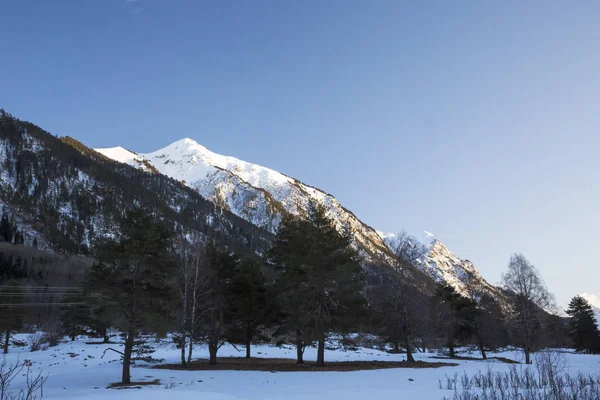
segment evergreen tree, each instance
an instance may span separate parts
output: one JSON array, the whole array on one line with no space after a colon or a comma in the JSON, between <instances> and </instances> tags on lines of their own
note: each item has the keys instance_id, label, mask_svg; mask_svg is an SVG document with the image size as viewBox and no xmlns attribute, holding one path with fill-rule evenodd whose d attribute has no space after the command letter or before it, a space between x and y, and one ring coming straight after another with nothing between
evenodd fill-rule
<instances>
[{"instance_id":1,"label":"evergreen tree","mask_svg":"<svg viewBox=\"0 0 600 400\"><path fill-rule=\"evenodd\" d=\"M587 300L580 296L576 296L572 298L566 311L569 317L568 320L568 332L575 348L579 351L583 351L587 353L595 353L600 351L600 335L596 319L592 307Z\"/></svg>"},{"instance_id":2,"label":"evergreen tree","mask_svg":"<svg viewBox=\"0 0 600 400\"><path fill-rule=\"evenodd\" d=\"M85 326L91 326L90 311L85 303L85 296L81 293L76 291L65 297L64 302L69 304L66 306L62 307L60 319L62 324L63 331L74 341L78 335L85 333Z\"/></svg>"},{"instance_id":3,"label":"evergreen tree","mask_svg":"<svg viewBox=\"0 0 600 400\"><path fill-rule=\"evenodd\" d=\"M12 227L10 223L8 215L4 212L0 221L0 241L2 241L12 243L12 241L14 234L12 230Z\"/></svg>"},{"instance_id":4,"label":"evergreen tree","mask_svg":"<svg viewBox=\"0 0 600 400\"><path fill-rule=\"evenodd\" d=\"M209 364L213 365L217 365L217 352L224 342L224 335L226 331L226 319L227 306L226 293L229 280L240 261L237 255L226 250L221 250L216 247L214 243L208 243L205 249L208 267L206 283L206 293L203 304L200 306L206 311L204 321L209 352Z\"/></svg>"},{"instance_id":5,"label":"evergreen tree","mask_svg":"<svg viewBox=\"0 0 600 400\"><path fill-rule=\"evenodd\" d=\"M251 344L258 336L261 328L268 326L273 320L274 312L274 290L267 283L260 264L250 259L244 259L235 269L226 287L226 320L229 321L226 334L228 341L235 343L244 343L246 350L246 359L251 357Z\"/></svg>"},{"instance_id":6,"label":"evergreen tree","mask_svg":"<svg viewBox=\"0 0 600 400\"><path fill-rule=\"evenodd\" d=\"M480 311L474 301L460 295L453 286L443 282L436 287L435 294L440 301L441 313L443 322L442 326L446 337L446 347L448 347L450 357L453 358L456 356L455 348L457 344L470 338L473 333Z\"/></svg>"},{"instance_id":7,"label":"evergreen tree","mask_svg":"<svg viewBox=\"0 0 600 400\"><path fill-rule=\"evenodd\" d=\"M270 260L281 272L279 279L283 304L288 317L286 323L288 331L296 331L298 363L302 363L303 333L312 330L318 343L317 365L324 365L324 354L326 334L331 329L346 329L357 325L366 310L366 300L363 292L365 276L361 266L358 253L352 246L351 235L347 232L340 232L331 219L327 217L327 209L323 204L311 203L305 219L287 216L283 219L270 254Z\"/></svg>"},{"instance_id":8,"label":"evergreen tree","mask_svg":"<svg viewBox=\"0 0 600 400\"><path fill-rule=\"evenodd\" d=\"M17 284L13 282L2 287L2 302L6 304L4 307L0 307L0 332L4 332L3 339L3 352L6 354L9 348L11 333L23 327L23 321L28 309L23 306L25 299L22 288Z\"/></svg>"},{"instance_id":9,"label":"evergreen tree","mask_svg":"<svg viewBox=\"0 0 600 400\"><path fill-rule=\"evenodd\" d=\"M102 243L98 248L98 258L100 262L92 266L87 276L87 286L110 313L115 325L125 333L125 347L122 353L123 357L122 383L130 383L130 364L135 339L141 329L151 329L162 332L170 317L171 303L173 296L170 281L173 274L174 263L169 252L173 234L171 230L147 208L139 208L127 212L125 216L119 223L119 231L115 238Z\"/></svg>"}]
</instances>

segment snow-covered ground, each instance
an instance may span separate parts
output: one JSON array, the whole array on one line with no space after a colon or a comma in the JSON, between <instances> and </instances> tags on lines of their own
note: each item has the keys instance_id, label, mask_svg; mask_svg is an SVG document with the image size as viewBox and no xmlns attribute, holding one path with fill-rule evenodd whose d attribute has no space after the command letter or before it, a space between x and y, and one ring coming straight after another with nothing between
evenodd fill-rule
<instances>
[{"instance_id":1,"label":"snow-covered ground","mask_svg":"<svg viewBox=\"0 0 600 400\"><path fill-rule=\"evenodd\" d=\"M10 362L31 360L33 373L41 371L49 376L44 386L44 399L140 399L149 400L166 398L216 400L251 399L313 399L376 399L380 400L401 398L426 400L452 396L452 391L439 389L439 381L446 382L446 376L469 374L490 368L499 371L508 370L508 365L497 360L479 361L458 360L459 366L421 369L404 368L347 372L270 372L248 371L181 371L154 369L147 365L136 365L131 369L132 381L151 381L159 378L161 384L156 386L146 386L140 389L106 389L107 385L119 381L121 372L120 355L109 351L101 359L104 349L118 345L85 344L85 339L72 342L63 342L59 346L36 352L29 352L27 348L12 348L6 358ZM326 361L373 360L399 361L405 357L369 349L354 351L332 350L326 352ZM565 355L571 372L600 373L600 356L592 356L569 353ZM253 347L253 357L294 358L294 348L280 348L265 345ZM178 362L179 352L171 343L162 342L153 357L164 358L164 362ZM219 351L219 357L240 357L245 354L226 344ZM490 355L522 360L518 352L508 351ZM436 354L417 353L416 359L428 361L445 361L431 358ZM195 351L196 358L208 358L207 347L198 347ZM316 349L308 348L305 353L305 360L316 360ZM15 389L21 388L23 376L13 383ZM26 335L18 335L20 339L25 339Z\"/></svg>"}]
</instances>

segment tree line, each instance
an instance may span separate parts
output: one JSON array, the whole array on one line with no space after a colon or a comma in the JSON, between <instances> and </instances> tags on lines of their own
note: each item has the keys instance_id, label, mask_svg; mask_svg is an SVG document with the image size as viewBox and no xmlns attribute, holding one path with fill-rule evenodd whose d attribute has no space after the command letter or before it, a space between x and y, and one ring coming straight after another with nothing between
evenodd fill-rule
<instances>
[{"instance_id":1,"label":"tree line","mask_svg":"<svg viewBox=\"0 0 600 400\"><path fill-rule=\"evenodd\" d=\"M547 312L552 308L552 298L538 272L522 255L513 255L503 279L505 290L501 301L482 289L475 277L466 277L465 290L459 292L449 284L433 284L417 267L425 249L408 236L399 240L386 262L366 264L352 244L351 231L339 229L327 215L327 209L319 203L312 203L304 216L285 215L270 248L258 256L256 252L240 253L199 233L182 238L152 207L139 207L126 212L119 221L115 236L96 241L94 263L85 268L85 276L79 280L82 291L69 294L64 302L84 305L58 308L61 332L72 337L92 329L106 343L111 341L110 329L116 329L122 336L124 349L113 349L123 357L122 383L131 382L130 367L134 354L144 352L143 333L164 336L169 333L180 350L182 367L192 362L195 343L206 343L212 364L217 364L219 348L227 342L244 347L246 357L251 358L251 344L277 339L295 345L297 363L303 363L306 346L317 347L317 365L325 365L328 336L334 333L364 332L378 335L389 345L390 351L406 353L406 362L415 362L414 352L443 347L450 357L455 357L460 346L475 346L486 359L487 351L509 345L521 347L528 363L531 353L545 346L572 346L584 352L598 352L598 330L590 305L581 298L574 298L569 307L567 321ZM2 313L0 329L6 332L6 350L11 331L23 328L18 314ZM12 248L24 246L11 243Z\"/></svg>"}]
</instances>

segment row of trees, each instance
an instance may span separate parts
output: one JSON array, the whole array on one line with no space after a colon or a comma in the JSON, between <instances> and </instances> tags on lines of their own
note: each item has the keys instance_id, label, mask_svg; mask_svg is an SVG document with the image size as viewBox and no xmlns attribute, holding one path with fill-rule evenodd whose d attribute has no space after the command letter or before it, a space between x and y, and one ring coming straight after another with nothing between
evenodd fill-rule
<instances>
[{"instance_id":1,"label":"row of trees","mask_svg":"<svg viewBox=\"0 0 600 400\"><path fill-rule=\"evenodd\" d=\"M363 331L379 335L392 345L392 351L405 351L407 362L414 362L413 351L444 346L453 358L459 345L475 345L485 359L487 350L511 344L521 346L529 363L531 352L545 345L560 345L568 330L558 317L550 317L546 311L551 305L551 298L537 270L521 255L513 256L503 279L506 287L505 309L480 286L481 282L473 276L467 277L464 290L459 294L453 286L441 284L431 291L431 281L416 267L425 250L416 241L404 236L394 248L393 264L361 266L363 261L353 247L350 232L339 229L327 216L325 207L314 203L303 217L285 216L270 250L261 257L251 254L239 255L198 235L177 240L173 230L149 209L141 208L128 212L119 224L118 234L96 245L97 262L89 268L84 284L85 294L75 293L64 301L73 304L85 303L85 307L65 307L60 314L64 331L74 338L84 327L93 329L108 343L110 327L122 332L124 339L123 359L122 382L130 382L130 366L136 346L141 345L140 333L149 332L161 335L171 332L181 352L181 364L185 366L193 360L193 344L201 340L208 345L211 364L217 364L218 349L226 342L245 345L246 357L251 357L251 344L274 336L296 343L297 363L302 363L305 346L317 343L317 365L325 364L325 346L328 332ZM578 299L569 318L568 332L577 348L591 352L596 351L593 328L596 322Z\"/></svg>"},{"instance_id":2,"label":"row of trees","mask_svg":"<svg viewBox=\"0 0 600 400\"><path fill-rule=\"evenodd\" d=\"M225 341L244 344L249 358L251 344L269 329L278 336L295 335L298 363L302 363L305 346L316 340L318 349L317 365L324 365L326 335L330 331L358 328L367 314L367 302L364 293L364 274L357 251L351 246L350 232L340 232L327 216L325 207L314 203L305 218L285 217L271 250L262 258L238 255L197 237L175 242L173 232L148 209L140 208L130 212L121 222L118 236L105 241L97 247L98 262L91 267L85 284L89 307L78 318L89 325L92 318L97 326L114 326L124 333L122 382L130 382L130 363L138 335L143 331L152 331L160 334L175 330L176 341L181 350L181 362L184 366L192 360L193 342L202 338L208 345L211 364L217 364L217 352Z\"/></svg>"}]
</instances>

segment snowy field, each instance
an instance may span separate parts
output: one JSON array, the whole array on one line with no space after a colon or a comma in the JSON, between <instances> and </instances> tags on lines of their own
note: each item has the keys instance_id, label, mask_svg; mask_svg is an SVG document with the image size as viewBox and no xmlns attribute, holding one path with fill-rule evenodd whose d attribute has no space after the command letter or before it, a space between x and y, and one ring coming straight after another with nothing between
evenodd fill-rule
<instances>
[{"instance_id":1,"label":"snowy field","mask_svg":"<svg viewBox=\"0 0 600 400\"><path fill-rule=\"evenodd\" d=\"M248 371L181 371L153 369L147 364L138 363L131 368L132 381L152 381L159 378L161 384L137 389L106 389L107 385L119 381L121 374L120 356L109 350L102 359L103 350L111 346L119 349L119 345L85 344L85 339L72 342L64 342L55 347L35 352L29 352L28 348L11 348L6 358L9 363L30 360L32 372L42 371L48 378L44 386L44 399L142 399L146 400L171 398L176 399L228 400L241 399L302 399L321 400L344 399L353 400L378 399L402 399L436 400L453 395L452 390L440 389L440 380L444 386L448 376L461 375L465 372L470 375L491 368L496 371L508 370L509 365L497 360L480 361L458 360L459 366L421 369L403 368L346 372L270 372ZM361 349L357 351L330 350L326 352L326 361L402 361L405 355L395 355L370 349ZM570 353L564 354L570 372L600 373L600 356L579 355ZM253 346L253 357L282 358L293 358L296 352L292 347L280 348L269 346ZM180 352L170 343L162 342L152 357L164 359L163 363L178 363ZM244 353L226 344L219 351L219 357L243 357ZM522 361L521 353L508 351L500 353L491 353L490 357L500 356ZM437 354L416 353L416 359L433 362L446 361L432 358ZM207 348L198 346L195 351L195 358L208 358ZM305 353L305 360L309 362L316 360L316 349L308 348ZM12 384L14 389L22 388L22 376ZM20 340L26 340L26 335L18 335ZM479 357L475 352L469 356Z\"/></svg>"}]
</instances>

